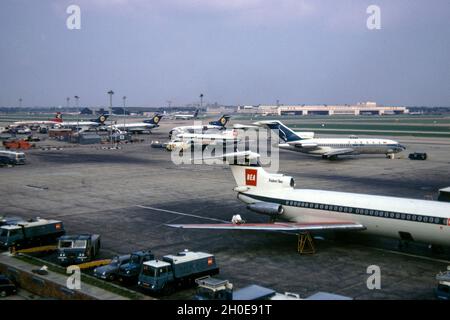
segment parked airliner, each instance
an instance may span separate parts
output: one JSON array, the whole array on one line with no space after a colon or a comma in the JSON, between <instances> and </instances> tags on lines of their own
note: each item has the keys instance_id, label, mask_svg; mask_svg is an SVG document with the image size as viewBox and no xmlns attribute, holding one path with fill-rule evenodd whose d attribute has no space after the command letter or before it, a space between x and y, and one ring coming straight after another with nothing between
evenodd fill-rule
<instances>
[{"instance_id":1,"label":"parked airliner","mask_svg":"<svg viewBox=\"0 0 450 320\"><path fill-rule=\"evenodd\" d=\"M194 144L198 146L202 146L202 150L203 149L210 145L215 145L234 144L239 141L237 137L238 133L237 130L231 130L219 131L216 133L183 133L179 134L171 141L166 145L166 149L170 151L177 150L187 150Z\"/></svg>"},{"instance_id":2,"label":"parked airliner","mask_svg":"<svg viewBox=\"0 0 450 320\"><path fill-rule=\"evenodd\" d=\"M62 121L62 116L60 112L57 112L54 118L49 120L27 120L14 122L13 124L9 125L9 127L25 126L30 127L37 127L41 125L45 125L49 126L61 123Z\"/></svg>"},{"instance_id":3,"label":"parked airliner","mask_svg":"<svg viewBox=\"0 0 450 320\"><path fill-rule=\"evenodd\" d=\"M150 131L155 128L159 127L159 123L163 115L159 114L155 114L152 118L148 120L144 120L140 122L130 123L117 123L113 125L112 124L113 129L124 131L127 131L133 133L141 133L146 131Z\"/></svg>"},{"instance_id":4,"label":"parked airliner","mask_svg":"<svg viewBox=\"0 0 450 320\"><path fill-rule=\"evenodd\" d=\"M184 133L204 133L209 130L223 130L231 117L228 115L223 115L216 121L212 121L207 125L202 125L182 126L173 128L169 133L169 137L170 139L174 136Z\"/></svg>"},{"instance_id":5,"label":"parked airliner","mask_svg":"<svg viewBox=\"0 0 450 320\"><path fill-rule=\"evenodd\" d=\"M360 138L356 137L352 138L321 138L305 139L301 137L296 133L279 121L275 120L261 121L256 124L268 127L273 130L277 130L280 138L284 142L278 145L280 149L290 150L315 155L320 155L325 159L335 159L341 155L376 154L385 154L386 157L393 158L394 154L407 149L396 141L387 139L378 139Z\"/></svg>"},{"instance_id":6,"label":"parked airliner","mask_svg":"<svg viewBox=\"0 0 450 320\"><path fill-rule=\"evenodd\" d=\"M195 114L174 114L174 119L185 120L196 119L198 115L199 111L198 108L194 113Z\"/></svg>"},{"instance_id":7,"label":"parked airliner","mask_svg":"<svg viewBox=\"0 0 450 320\"><path fill-rule=\"evenodd\" d=\"M103 114L99 116L98 117L98 118L86 121L87 120L71 121L64 121L57 123L54 125L55 127L76 128L85 128L96 127L104 125L108 117L108 115Z\"/></svg>"},{"instance_id":8,"label":"parked airliner","mask_svg":"<svg viewBox=\"0 0 450 320\"><path fill-rule=\"evenodd\" d=\"M247 204L249 209L259 213L271 216L273 223L261 223L177 224L168 226L181 228L204 229L289 231L298 232L328 230L357 230L376 235L390 237L408 241L416 241L432 244L450 246L450 203L444 202L364 194L305 189L294 189L295 183L292 177L281 174L274 174L266 172L260 165L258 159L260 155L247 151L222 155L223 159L229 162L237 185L234 189L238 194L238 199Z\"/></svg>"}]
</instances>

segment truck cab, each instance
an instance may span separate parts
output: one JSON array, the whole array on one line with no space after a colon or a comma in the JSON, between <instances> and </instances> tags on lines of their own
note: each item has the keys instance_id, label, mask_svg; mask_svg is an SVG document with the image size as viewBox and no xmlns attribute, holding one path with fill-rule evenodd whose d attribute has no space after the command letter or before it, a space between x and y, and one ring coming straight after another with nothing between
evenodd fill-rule
<instances>
[{"instance_id":1,"label":"truck cab","mask_svg":"<svg viewBox=\"0 0 450 320\"><path fill-rule=\"evenodd\" d=\"M5 249L12 246L18 241L22 240L23 239L22 230L19 226L15 225L4 225L0 227L0 248Z\"/></svg>"},{"instance_id":2,"label":"truck cab","mask_svg":"<svg viewBox=\"0 0 450 320\"><path fill-rule=\"evenodd\" d=\"M59 238L58 243L58 259L61 264L80 263L91 261L98 253L100 249L100 236L95 234L91 235L87 234L81 235L67 235Z\"/></svg>"},{"instance_id":3,"label":"truck cab","mask_svg":"<svg viewBox=\"0 0 450 320\"><path fill-rule=\"evenodd\" d=\"M145 262L153 260L155 255L149 250L147 251L141 251L133 252L130 257L130 261L128 263L121 265L117 273L119 280L124 281L132 281L136 279L141 271L142 266Z\"/></svg>"},{"instance_id":4,"label":"truck cab","mask_svg":"<svg viewBox=\"0 0 450 320\"><path fill-rule=\"evenodd\" d=\"M171 264L165 261L157 260L153 260L144 263L141 272L139 276L139 280L138 284L144 288L149 289L153 291L160 291L164 289L166 285L174 280L174 276L172 270Z\"/></svg>"}]
</instances>

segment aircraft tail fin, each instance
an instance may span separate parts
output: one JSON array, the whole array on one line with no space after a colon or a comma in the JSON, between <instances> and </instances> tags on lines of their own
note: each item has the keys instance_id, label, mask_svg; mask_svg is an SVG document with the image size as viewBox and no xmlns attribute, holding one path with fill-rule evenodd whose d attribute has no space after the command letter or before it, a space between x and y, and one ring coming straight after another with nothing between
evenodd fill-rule
<instances>
[{"instance_id":1,"label":"aircraft tail fin","mask_svg":"<svg viewBox=\"0 0 450 320\"><path fill-rule=\"evenodd\" d=\"M263 195L272 191L275 189L280 189L293 188L295 184L292 177L274 173L267 172L259 163L259 154L249 151L235 152L207 158L203 158L203 160L214 159L221 159L230 165L232 173L237 185L235 191L242 193L252 190L257 192L258 194Z\"/></svg>"},{"instance_id":2,"label":"aircraft tail fin","mask_svg":"<svg viewBox=\"0 0 450 320\"><path fill-rule=\"evenodd\" d=\"M53 118L52 121L57 122L62 122L63 120L62 121L62 116L61 112L56 112L54 120Z\"/></svg>"},{"instance_id":3,"label":"aircraft tail fin","mask_svg":"<svg viewBox=\"0 0 450 320\"><path fill-rule=\"evenodd\" d=\"M197 118L199 113L199 109L196 109L193 116L195 117L193 118Z\"/></svg>"},{"instance_id":4,"label":"aircraft tail fin","mask_svg":"<svg viewBox=\"0 0 450 320\"><path fill-rule=\"evenodd\" d=\"M110 115L105 114L101 114L99 117L91 121L96 122L103 125L109 116Z\"/></svg>"},{"instance_id":5,"label":"aircraft tail fin","mask_svg":"<svg viewBox=\"0 0 450 320\"><path fill-rule=\"evenodd\" d=\"M286 126L280 121L276 120L271 120L269 121L261 121L257 123L259 125L263 125L268 127L273 130L278 130L279 138L285 142L289 142L293 141L304 140L299 136L292 130Z\"/></svg>"},{"instance_id":6,"label":"aircraft tail fin","mask_svg":"<svg viewBox=\"0 0 450 320\"><path fill-rule=\"evenodd\" d=\"M158 125L158 124L163 116L162 114L157 113L149 120L145 120L142 122L156 125Z\"/></svg>"},{"instance_id":7,"label":"aircraft tail fin","mask_svg":"<svg viewBox=\"0 0 450 320\"><path fill-rule=\"evenodd\" d=\"M228 122L230 118L230 116L228 115L223 115L216 121L209 122L210 125L219 126L223 128L225 127L225 126Z\"/></svg>"}]
</instances>

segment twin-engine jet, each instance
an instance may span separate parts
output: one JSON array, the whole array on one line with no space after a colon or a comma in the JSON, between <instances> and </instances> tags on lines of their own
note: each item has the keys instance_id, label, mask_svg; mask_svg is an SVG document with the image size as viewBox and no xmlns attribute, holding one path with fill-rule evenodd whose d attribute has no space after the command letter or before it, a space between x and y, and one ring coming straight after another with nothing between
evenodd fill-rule
<instances>
[{"instance_id":1,"label":"twin-engine jet","mask_svg":"<svg viewBox=\"0 0 450 320\"><path fill-rule=\"evenodd\" d=\"M196 119L199 113L199 112L198 108L194 113L195 114L174 114L174 119L179 120L187 120Z\"/></svg>"},{"instance_id":2,"label":"twin-engine jet","mask_svg":"<svg viewBox=\"0 0 450 320\"><path fill-rule=\"evenodd\" d=\"M227 154L220 157L229 163L237 185L234 189L238 195L238 199L247 204L249 209L258 213L270 216L273 223L172 224L167 226L182 228L201 229L245 230L276 231L309 232L328 230L346 230L361 231L375 235L396 238L407 241L416 241L439 245L450 245L450 203L444 202L362 194L308 189L294 189L295 183L292 177L281 174L274 174L266 172L260 165L258 159L260 155L246 151Z\"/></svg>"},{"instance_id":3,"label":"twin-engine jet","mask_svg":"<svg viewBox=\"0 0 450 320\"><path fill-rule=\"evenodd\" d=\"M353 137L354 138L317 138L307 139L303 138L279 121L275 120L263 121L255 123L261 126L265 126L273 130L277 131L280 138L283 142L278 145L280 149L295 151L315 155L320 155L325 159L335 159L339 156L344 155L373 154L383 154L392 159L395 153L397 153L407 149L396 141L387 139L373 139Z\"/></svg>"}]
</instances>

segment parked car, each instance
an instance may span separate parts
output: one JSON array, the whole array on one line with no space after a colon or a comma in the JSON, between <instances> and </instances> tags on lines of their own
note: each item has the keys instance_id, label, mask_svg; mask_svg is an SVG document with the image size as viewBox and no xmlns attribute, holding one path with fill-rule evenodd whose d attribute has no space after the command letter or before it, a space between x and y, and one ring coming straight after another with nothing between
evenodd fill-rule
<instances>
[{"instance_id":1,"label":"parked car","mask_svg":"<svg viewBox=\"0 0 450 320\"><path fill-rule=\"evenodd\" d=\"M94 276L101 279L108 280L112 281L116 279L118 271L121 266L130 262L131 254L126 255L114 256L110 264L98 267L94 269Z\"/></svg>"},{"instance_id":2,"label":"parked car","mask_svg":"<svg viewBox=\"0 0 450 320\"><path fill-rule=\"evenodd\" d=\"M6 297L7 295L11 295L16 293L17 292L17 288L15 284L6 276L4 275L0 275L0 297Z\"/></svg>"},{"instance_id":3,"label":"parked car","mask_svg":"<svg viewBox=\"0 0 450 320\"><path fill-rule=\"evenodd\" d=\"M131 254L129 262L121 265L119 269L117 274L118 278L121 282L130 284L131 283L137 282L138 277L140 273L144 262L153 260L155 258L153 253L149 250L142 250L140 251L136 251Z\"/></svg>"},{"instance_id":4,"label":"parked car","mask_svg":"<svg viewBox=\"0 0 450 320\"><path fill-rule=\"evenodd\" d=\"M410 153L409 156L408 156L410 160L426 160L427 158L427 154L425 153L413 152L415 153Z\"/></svg>"}]
</instances>

